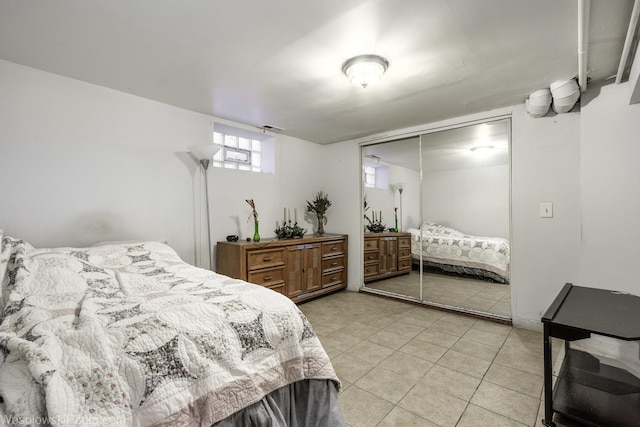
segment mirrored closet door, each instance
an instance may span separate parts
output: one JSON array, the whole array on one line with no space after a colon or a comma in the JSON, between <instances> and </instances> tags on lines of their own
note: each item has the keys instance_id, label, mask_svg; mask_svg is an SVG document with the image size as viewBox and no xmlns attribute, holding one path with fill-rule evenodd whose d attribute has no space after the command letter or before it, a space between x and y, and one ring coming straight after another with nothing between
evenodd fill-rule
<instances>
[{"instance_id":1,"label":"mirrored closet door","mask_svg":"<svg viewBox=\"0 0 640 427\"><path fill-rule=\"evenodd\" d=\"M411 236L406 230L419 227L421 219L420 166L420 137L414 137L362 147L363 177L363 214L364 282L366 287L386 293L420 301L420 272L413 268L414 260L411 253Z\"/></svg>"},{"instance_id":2,"label":"mirrored closet door","mask_svg":"<svg viewBox=\"0 0 640 427\"><path fill-rule=\"evenodd\" d=\"M363 183L363 238L365 290L453 310L504 320L510 320L510 184L510 120L507 118L418 135L413 137L362 146Z\"/></svg>"}]
</instances>

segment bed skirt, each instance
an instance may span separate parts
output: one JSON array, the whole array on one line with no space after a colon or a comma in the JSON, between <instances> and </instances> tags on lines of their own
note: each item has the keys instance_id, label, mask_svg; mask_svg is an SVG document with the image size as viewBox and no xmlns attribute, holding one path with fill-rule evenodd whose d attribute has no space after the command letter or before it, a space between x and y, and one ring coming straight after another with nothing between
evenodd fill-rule
<instances>
[{"instance_id":1,"label":"bed skirt","mask_svg":"<svg viewBox=\"0 0 640 427\"><path fill-rule=\"evenodd\" d=\"M336 383L331 380L322 380L310 379L296 382L273 391L256 403L247 407L212 425L212 427L242 427L246 426L271 427L299 427L346 426L338 402L338 392Z\"/></svg>"},{"instance_id":2,"label":"bed skirt","mask_svg":"<svg viewBox=\"0 0 640 427\"><path fill-rule=\"evenodd\" d=\"M423 260L423 272L428 268L436 269L446 273L452 273L458 275L464 275L470 277L502 284L509 284L508 280L500 275L490 271L468 267L446 264L442 264L430 261ZM419 269L420 261L419 259L413 258L413 265Z\"/></svg>"}]
</instances>

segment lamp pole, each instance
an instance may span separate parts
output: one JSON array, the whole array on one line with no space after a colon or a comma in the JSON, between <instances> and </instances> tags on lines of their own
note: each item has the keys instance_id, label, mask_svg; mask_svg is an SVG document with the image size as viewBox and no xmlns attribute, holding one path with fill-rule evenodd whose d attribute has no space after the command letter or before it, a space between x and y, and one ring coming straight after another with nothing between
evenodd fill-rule
<instances>
[{"instance_id":1,"label":"lamp pole","mask_svg":"<svg viewBox=\"0 0 640 427\"><path fill-rule=\"evenodd\" d=\"M211 269L213 264L212 261L211 231L210 218L210 209L208 183L208 176L207 171L210 163L210 159L201 159L200 162L201 165L204 170L205 184L206 215L207 221L207 235L208 251L208 255L209 269Z\"/></svg>"},{"instance_id":2,"label":"lamp pole","mask_svg":"<svg viewBox=\"0 0 640 427\"><path fill-rule=\"evenodd\" d=\"M212 144L206 144L202 145L195 145L188 147L193 156L198 160L204 171L205 185L205 191L207 226L207 237L209 265L209 269L212 269L213 265L212 251L211 238L210 209L208 183L208 176L207 171L211 161L220 149L220 146ZM201 248L200 246L199 252L201 252Z\"/></svg>"},{"instance_id":3,"label":"lamp pole","mask_svg":"<svg viewBox=\"0 0 640 427\"><path fill-rule=\"evenodd\" d=\"M402 200L402 198L403 188L399 188L400 200L399 198L400 206L400 230L398 231L402 231L403 229L402 221L403 217Z\"/></svg>"}]
</instances>

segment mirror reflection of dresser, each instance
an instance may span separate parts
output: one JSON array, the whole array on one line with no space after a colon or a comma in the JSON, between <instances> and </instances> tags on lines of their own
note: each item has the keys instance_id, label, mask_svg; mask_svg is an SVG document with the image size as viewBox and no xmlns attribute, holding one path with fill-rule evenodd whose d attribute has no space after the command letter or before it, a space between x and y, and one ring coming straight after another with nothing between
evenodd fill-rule
<instances>
[{"instance_id":1,"label":"mirror reflection of dresser","mask_svg":"<svg viewBox=\"0 0 640 427\"><path fill-rule=\"evenodd\" d=\"M368 282L411 273L411 257L410 234L401 232L393 232L371 233L369 232L364 234L364 281Z\"/></svg>"}]
</instances>

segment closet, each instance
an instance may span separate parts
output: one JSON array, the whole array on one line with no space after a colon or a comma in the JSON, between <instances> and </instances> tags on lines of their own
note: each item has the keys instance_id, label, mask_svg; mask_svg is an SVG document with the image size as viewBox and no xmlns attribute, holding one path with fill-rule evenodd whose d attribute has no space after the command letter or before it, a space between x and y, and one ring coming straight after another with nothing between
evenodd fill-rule
<instances>
[{"instance_id":1,"label":"closet","mask_svg":"<svg viewBox=\"0 0 640 427\"><path fill-rule=\"evenodd\" d=\"M363 275L364 291L415 301L449 310L459 311L508 322L511 315L509 273L510 261L510 117L502 117L443 129L429 130L387 139L361 143L362 173L362 215Z\"/></svg>"}]
</instances>

